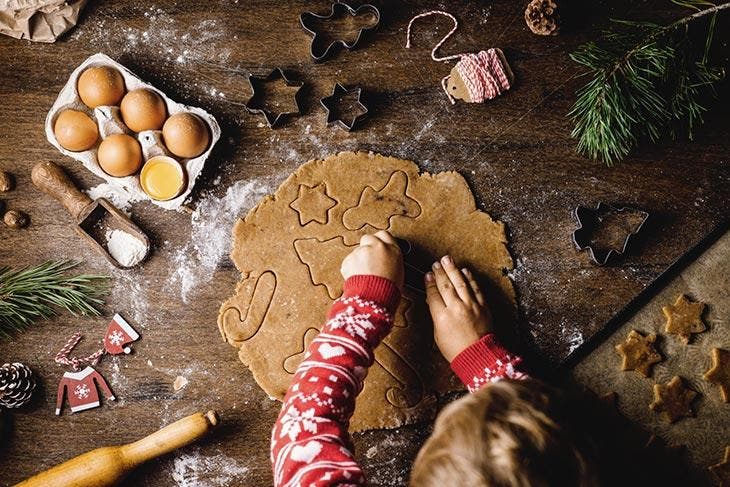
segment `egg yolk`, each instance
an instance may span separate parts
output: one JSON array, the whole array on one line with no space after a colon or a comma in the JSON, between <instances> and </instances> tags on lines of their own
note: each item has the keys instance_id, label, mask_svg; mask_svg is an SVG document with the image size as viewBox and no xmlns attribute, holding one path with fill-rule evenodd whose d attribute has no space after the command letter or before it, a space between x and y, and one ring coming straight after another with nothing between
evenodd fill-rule
<instances>
[{"instance_id":1,"label":"egg yolk","mask_svg":"<svg viewBox=\"0 0 730 487\"><path fill-rule=\"evenodd\" d=\"M178 162L172 158L164 157L154 157L146 162L140 174L140 183L144 191L153 199L163 201L171 199L179 195L184 187L184 171Z\"/></svg>"}]
</instances>

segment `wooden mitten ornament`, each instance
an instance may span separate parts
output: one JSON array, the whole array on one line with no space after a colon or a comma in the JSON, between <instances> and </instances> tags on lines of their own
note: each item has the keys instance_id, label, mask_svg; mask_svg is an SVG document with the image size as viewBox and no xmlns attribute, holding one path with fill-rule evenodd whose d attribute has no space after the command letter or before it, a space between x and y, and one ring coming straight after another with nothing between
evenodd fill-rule
<instances>
[{"instance_id":1,"label":"wooden mitten ornament","mask_svg":"<svg viewBox=\"0 0 730 487\"><path fill-rule=\"evenodd\" d=\"M443 15L451 19L454 24L453 28L438 42L431 52L431 56L434 61L445 61L455 59L460 59L448 75L442 79L442 86L452 104L458 99L471 103L480 103L494 98L510 88L514 80L514 75L509 66L502 50L497 48L492 48L474 53L466 53L440 57L436 57L436 52L443 44L458 28L458 22L454 16L444 11L430 11L413 17L408 26L406 48L411 48L410 35L413 22L419 18L435 15Z\"/></svg>"}]
</instances>

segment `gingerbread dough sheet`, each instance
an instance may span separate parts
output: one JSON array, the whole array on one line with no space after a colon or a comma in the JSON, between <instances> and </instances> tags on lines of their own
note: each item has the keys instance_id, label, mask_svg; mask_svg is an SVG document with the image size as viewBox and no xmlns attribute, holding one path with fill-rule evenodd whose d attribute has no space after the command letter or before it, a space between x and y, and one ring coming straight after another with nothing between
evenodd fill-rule
<instances>
[{"instance_id":1,"label":"gingerbread dough sheet","mask_svg":"<svg viewBox=\"0 0 730 487\"><path fill-rule=\"evenodd\" d=\"M510 326L514 323L515 299L512 283L504 274L514 266L506 246L504 225L478 209L466 182L458 173L420 174L416 163L375 154L346 152L304 164L280 186L273 196L267 196L234 226L232 259L243 276L234 295L222 304L217 322L225 341L239 349L240 360L250 368L258 384L271 396L281 400L306 349L325 320L329 305L342 294L341 262L363 234L385 229L419 249L429 259L418 266L425 270L432 260L449 252L458 263L472 267L486 291L497 323ZM393 427L433 418L438 395L463 388L435 347L423 293L412 287L406 287L393 330L375 352L376 359L366 379L351 424L352 431Z\"/></svg>"}]
</instances>

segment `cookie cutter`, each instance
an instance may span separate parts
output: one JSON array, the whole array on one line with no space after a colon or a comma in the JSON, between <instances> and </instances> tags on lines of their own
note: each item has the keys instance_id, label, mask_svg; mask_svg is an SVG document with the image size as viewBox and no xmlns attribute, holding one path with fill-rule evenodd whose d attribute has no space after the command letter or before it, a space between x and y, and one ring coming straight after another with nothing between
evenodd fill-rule
<instances>
[{"instance_id":1,"label":"cookie cutter","mask_svg":"<svg viewBox=\"0 0 730 487\"><path fill-rule=\"evenodd\" d=\"M287 78L283 70L277 67L272 70L266 77L250 74L248 80L252 93L251 98L243 105L249 112L262 114L266 120L269 127L274 128L286 118L297 115L301 115L301 110L299 94L304 83L300 81L294 81ZM298 88L294 95L294 100L297 111L275 113L265 108L256 106L253 103L257 95L257 88L264 84L277 80L278 79L283 80L287 86Z\"/></svg>"},{"instance_id":2,"label":"cookie cutter","mask_svg":"<svg viewBox=\"0 0 730 487\"><path fill-rule=\"evenodd\" d=\"M628 249L635 236L640 232L650 215L648 212L630 207L625 207L617 208L611 205L601 202L595 208L591 208L580 205L573 210L573 215L578 224L578 228L572 233L572 239L578 250L581 251L587 249L592 260L596 264L600 266L606 265L610 259L614 254L623 255ZM611 212L615 213L630 212L641 215L642 219L633 231L629 232L624 241L621 249L617 250L612 248L608 249L602 256L598 256L596 250L590 243L591 236L595 231L600 221L599 215L605 212Z\"/></svg>"},{"instance_id":3,"label":"cookie cutter","mask_svg":"<svg viewBox=\"0 0 730 487\"><path fill-rule=\"evenodd\" d=\"M380 12L378 8L371 4L364 4L355 9L344 3L338 1L332 4L331 12L325 15L317 14L312 11L304 12L300 15L300 23L304 30L313 36L310 47L310 55L315 62L320 62L327 58L333 49L339 46L343 47L348 50L354 49L361 39L363 32L376 29L380 22ZM349 15L354 18L359 15L362 11L369 11L374 15L375 19L374 23L369 26L361 27L354 41L349 44L346 40L340 39L334 40L322 50L318 47L318 36L320 36L319 30L316 26L317 22L325 21L345 15Z\"/></svg>"},{"instance_id":4,"label":"cookie cutter","mask_svg":"<svg viewBox=\"0 0 730 487\"><path fill-rule=\"evenodd\" d=\"M337 82L334 86L332 94L326 97L320 99L320 102L327 112L326 125L336 124L345 130L350 131L363 119L366 117L369 111L366 105L361 102L362 93L362 89L359 87L347 90L344 86ZM362 110L360 114L352 118L352 120L349 124L341 118L339 113L337 113L336 107L344 97L353 94L357 94L356 106Z\"/></svg>"}]
</instances>

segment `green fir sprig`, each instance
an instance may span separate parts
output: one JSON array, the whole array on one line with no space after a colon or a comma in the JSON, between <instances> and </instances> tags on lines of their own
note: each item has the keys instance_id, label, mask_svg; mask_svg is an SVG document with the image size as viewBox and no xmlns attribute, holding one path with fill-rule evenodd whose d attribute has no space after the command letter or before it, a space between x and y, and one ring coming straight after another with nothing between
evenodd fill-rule
<instances>
[{"instance_id":1,"label":"green fir sprig","mask_svg":"<svg viewBox=\"0 0 730 487\"><path fill-rule=\"evenodd\" d=\"M577 99L569 115L576 124L571 135L578 140L578 152L611 165L627 156L641 141L656 142L665 135L675 138L683 134L692 139L696 128L702 124L707 92L724 77L724 70L708 65L708 53L712 44L718 12L730 7L730 2L720 5L704 0L671 0L676 4L696 11L666 26L651 23L613 20L615 29L604 33L600 41L586 43L570 54L571 59L586 68L590 81L577 92ZM703 51L698 53L688 40L688 24L710 15Z\"/></svg>"},{"instance_id":2,"label":"green fir sprig","mask_svg":"<svg viewBox=\"0 0 730 487\"><path fill-rule=\"evenodd\" d=\"M103 304L101 297L108 292L108 276L89 274L70 276L65 273L79 264L79 262L65 260L60 261L49 261L36 266L14 270L9 267L0 267L0 338L10 338L12 332L21 331L25 329L38 319L45 319L55 315L58 309L64 309L75 315L100 315L96 307Z\"/></svg>"}]
</instances>

